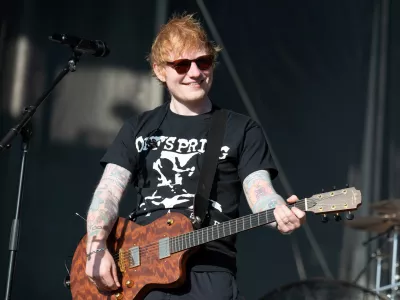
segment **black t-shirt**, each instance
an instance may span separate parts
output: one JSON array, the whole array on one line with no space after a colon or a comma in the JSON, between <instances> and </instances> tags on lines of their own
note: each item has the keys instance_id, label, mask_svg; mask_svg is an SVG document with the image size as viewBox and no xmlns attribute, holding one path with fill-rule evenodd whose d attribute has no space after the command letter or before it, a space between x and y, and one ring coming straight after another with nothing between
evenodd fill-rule
<instances>
[{"instance_id":1,"label":"black t-shirt","mask_svg":"<svg viewBox=\"0 0 400 300\"><path fill-rule=\"evenodd\" d=\"M178 211L189 217L193 210L193 198L197 188L197 183L207 143L207 136L215 106L211 112L194 116L185 116L176 114L171 111L167 103L157 109L127 120L102 159L101 164L111 163L116 164L132 172L134 177L132 182L137 186L138 195L136 218L135 222L142 225L148 224L169 211ZM238 210L239 202L242 191L242 181L251 173L260 170L269 170L273 179L277 173L262 130L258 124L246 116L227 110L227 120L225 132L213 185L210 195L210 225L238 217ZM235 236L231 236L208 243L192 258L192 263L198 270L213 270L221 268L227 268L235 272L236 261ZM153 147L148 147L148 139L158 141Z\"/></svg>"}]
</instances>

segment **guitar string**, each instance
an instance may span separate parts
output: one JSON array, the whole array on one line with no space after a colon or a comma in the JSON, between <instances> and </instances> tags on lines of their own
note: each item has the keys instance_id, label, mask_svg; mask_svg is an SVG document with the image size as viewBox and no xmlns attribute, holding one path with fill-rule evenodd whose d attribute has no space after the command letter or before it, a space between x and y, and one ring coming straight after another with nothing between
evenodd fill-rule
<instances>
[{"instance_id":1,"label":"guitar string","mask_svg":"<svg viewBox=\"0 0 400 300\"><path fill-rule=\"evenodd\" d=\"M212 228L214 227L212 226L201 229L193 231L177 236L171 238L178 239L173 242L180 245L181 245L183 249L175 252L183 251L182 250L195 246L183 247L184 243L190 245L192 240L194 240L195 236L200 234L199 231L203 229L203 235L206 234L211 233L212 236L216 234ZM154 251L159 249L160 242L157 241L143 246L139 248L140 252L144 252L145 249L148 254L149 250ZM225 229L229 229L233 225L237 225L235 219L230 221L224 222L220 228L216 228L219 237L219 233L224 233ZM249 222L251 222L251 218L257 218L255 214L244 216L240 222L240 226L243 222L243 226L245 225L249 225ZM273 216L273 209L261 212L259 213L261 214L266 212L267 219ZM129 251L124 251L124 258L132 256ZM296 202L296 205L302 205L306 200L300 200ZM116 260L121 256L117 253L112 255ZM335 206L336 208L336 203L324 203L324 205ZM271 223L275 221L275 218L271 221L267 220L266 224ZM287 207L294 207L294 204L291 204ZM166 243L172 242L169 240L164 242ZM329 213L328 211L324 213ZM199 240L199 237L196 238ZM231 235L236 233L232 233Z\"/></svg>"},{"instance_id":2,"label":"guitar string","mask_svg":"<svg viewBox=\"0 0 400 300\"><path fill-rule=\"evenodd\" d=\"M189 232L172 238L179 239L174 242L181 245L186 244L191 244L191 240L194 240L195 236L200 234L199 230L203 230L203 235L206 234L211 233L211 237L217 233L224 233L225 229L229 229L233 225L238 226L237 221L233 220L227 222L222 223L221 222L222 226L216 228L217 232L215 233L211 226L207 228L207 227L202 229ZM246 225L251 225L251 218L256 219L255 213L251 215L244 216L239 225L243 228ZM160 244L160 242L154 242L138 248L141 250L158 250L158 247ZM271 223L275 221L275 219L268 221L269 217L273 217L273 209L265 211L258 213L262 215L266 211L267 223ZM130 252L125 250L124 254L124 258L131 256ZM295 204L299 205L303 204L306 200L300 200ZM112 256L117 259L121 254L117 253ZM170 241L163 241L162 243L170 243ZM288 207L295 207L291 203ZM185 248L190 248L189 246ZM199 240L199 237L196 239ZM239 230L236 232L240 232ZM181 251L185 249L179 250Z\"/></svg>"},{"instance_id":3,"label":"guitar string","mask_svg":"<svg viewBox=\"0 0 400 300\"><path fill-rule=\"evenodd\" d=\"M178 252L191 247L196 246L196 245L191 246L192 240L196 243L195 239L195 235L201 234L197 231L193 231L171 238L175 238L179 239L173 242L183 246L183 249L175 252ZM218 236L221 232L225 237L225 229L229 229L231 226L229 225L239 225L234 223L236 222L232 220L222 224L222 226L216 231L218 238L216 239L223 238ZM139 248L141 250L146 250L147 254L149 250L154 251L159 249L160 242L154 242ZM243 217L243 222L241 220L240 225L243 223L242 227L249 225L249 220L251 226L251 218L257 218L254 214L247 216ZM211 232L212 237L214 234L214 229L213 231L210 226L209 228L204 228L203 235ZM273 210L270 210L261 212L261 214L267 212L267 219L273 215ZM125 250L123 258L131 256L130 252ZM114 258L118 258L120 255L119 253L113 254ZM302 204L303 200L299 200L296 204ZM183 243L191 245L189 247L185 247ZM271 223L275 221L275 219L271 221L267 221L267 223ZM170 243L170 241L164 241L163 243ZM287 206L295 206L292 204ZM199 242L199 235L197 239ZM232 233L228 235L236 234ZM236 232L240 232L239 230Z\"/></svg>"},{"instance_id":4,"label":"guitar string","mask_svg":"<svg viewBox=\"0 0 400 300\"><path fill-rule=\"evenodd\" d=\"M194 238L194 235L198 234L197 230L189 232L188 232L178 236L173 237L171 238L178 239L175 242L182 245L185 243L185 244L190 243L191 238ZM158 246L161 244L157 241L143 246L138 248L141 250L158 250ZM216 233L210 228L206 229L205 229L203 233L209 233L212 235ZM240 225L245 222L247 224L251 217L248 217L248 216L243 218L243 223L241 220ZM129 256L132 255L128 252L130 251L126 251L124 252L125 256ZM118 252L112 256L116 258L120 256ZM224 228L228 227L229 229L229 224L226 224L222 223ZM160 243L169 243L171 241L163 241L163 242ZM219 233L222 230L218 230Z\"/></svg>"}]
</instances>

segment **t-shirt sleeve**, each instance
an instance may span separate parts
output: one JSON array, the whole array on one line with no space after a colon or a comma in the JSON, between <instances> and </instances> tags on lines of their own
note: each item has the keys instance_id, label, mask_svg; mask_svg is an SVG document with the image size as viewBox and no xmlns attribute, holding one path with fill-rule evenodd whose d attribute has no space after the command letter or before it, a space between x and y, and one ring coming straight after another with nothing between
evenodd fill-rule
<instances>
[{"instance_id":1,"label":"t-shirt sleeve","mask_svg":"<svg viewBox=\"0 0 400 300\"><path fill-rule=\"evenodd\" d=\"M107 163L115 164L124 168L128 170L133 173L136 165L137 155L137 151L135 145L135 128L137 123L135 119L131 118L126 121L125 122L119 131L113 142L109 147L103 157L101 158L100 163L104 168Z\"/></svg>"},{"instance_id":2,"label":"t-shirt sleeve","mask_svg":"<svg viewBox=\"0 0 400 300\"><path fill-rule=\"evenodd\" d=\"M239 153L239 157L238 170L239 176L242 181L250 174L256 171L263 170L268 170L272 180L279 174L277 170L272 157L267 141L261 128L256 122L252 121L247 127L244 136L241 150Z\"/></svg>"}]
</instances>

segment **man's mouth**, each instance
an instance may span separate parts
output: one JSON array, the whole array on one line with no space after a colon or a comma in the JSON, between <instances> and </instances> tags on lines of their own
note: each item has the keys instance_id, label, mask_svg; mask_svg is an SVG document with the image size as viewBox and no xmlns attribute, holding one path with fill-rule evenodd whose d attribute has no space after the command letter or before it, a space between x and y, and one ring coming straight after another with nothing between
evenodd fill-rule
<instances>
[{"instance_id":1,"label":"man's mouth","mask_svg":"<svg viewBox=\"0 0 400 300\"><path fill-rule=\"evenodd\" d=\"M194 82L184 83L184 85L193 86L201 85L202 84L204 80L202 80L198 82Z\"/></svg>"}]
</instances>

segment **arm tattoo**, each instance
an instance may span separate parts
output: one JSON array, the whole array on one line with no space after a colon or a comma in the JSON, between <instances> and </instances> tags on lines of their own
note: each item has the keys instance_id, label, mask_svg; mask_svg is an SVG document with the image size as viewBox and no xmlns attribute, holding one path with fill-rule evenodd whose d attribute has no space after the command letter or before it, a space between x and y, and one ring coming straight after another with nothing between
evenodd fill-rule
<instances>
[{"instance_id":1,"label":"arm tattoo","mask_svg":"<svg viewBox=\"0 0 400 300\"><path fill-rule=\"evenodd\" d=\"M272 185L271 179L268 171L261 170L252 173L245 178L243 185L244 192L250 207L253 212L254 213L274 208L277 204L281 203L285 203L284 199L279 195L277 194Z\"/></svg>"},{"instance_id":2,"label":"arm tattoo","mask_svg":"<svg viewBox=\"0 0 400 300\"><path fill-rule=\"evenodd\" d=\"M102 177L96 189L88 212L87 221L87 226L88 244L94 240L98 241L105 242L114 224L118 217L118 209L119 203L132 175L128 170L113 164L108 164L105 169Z\"/></svg>"}]
</instances>

